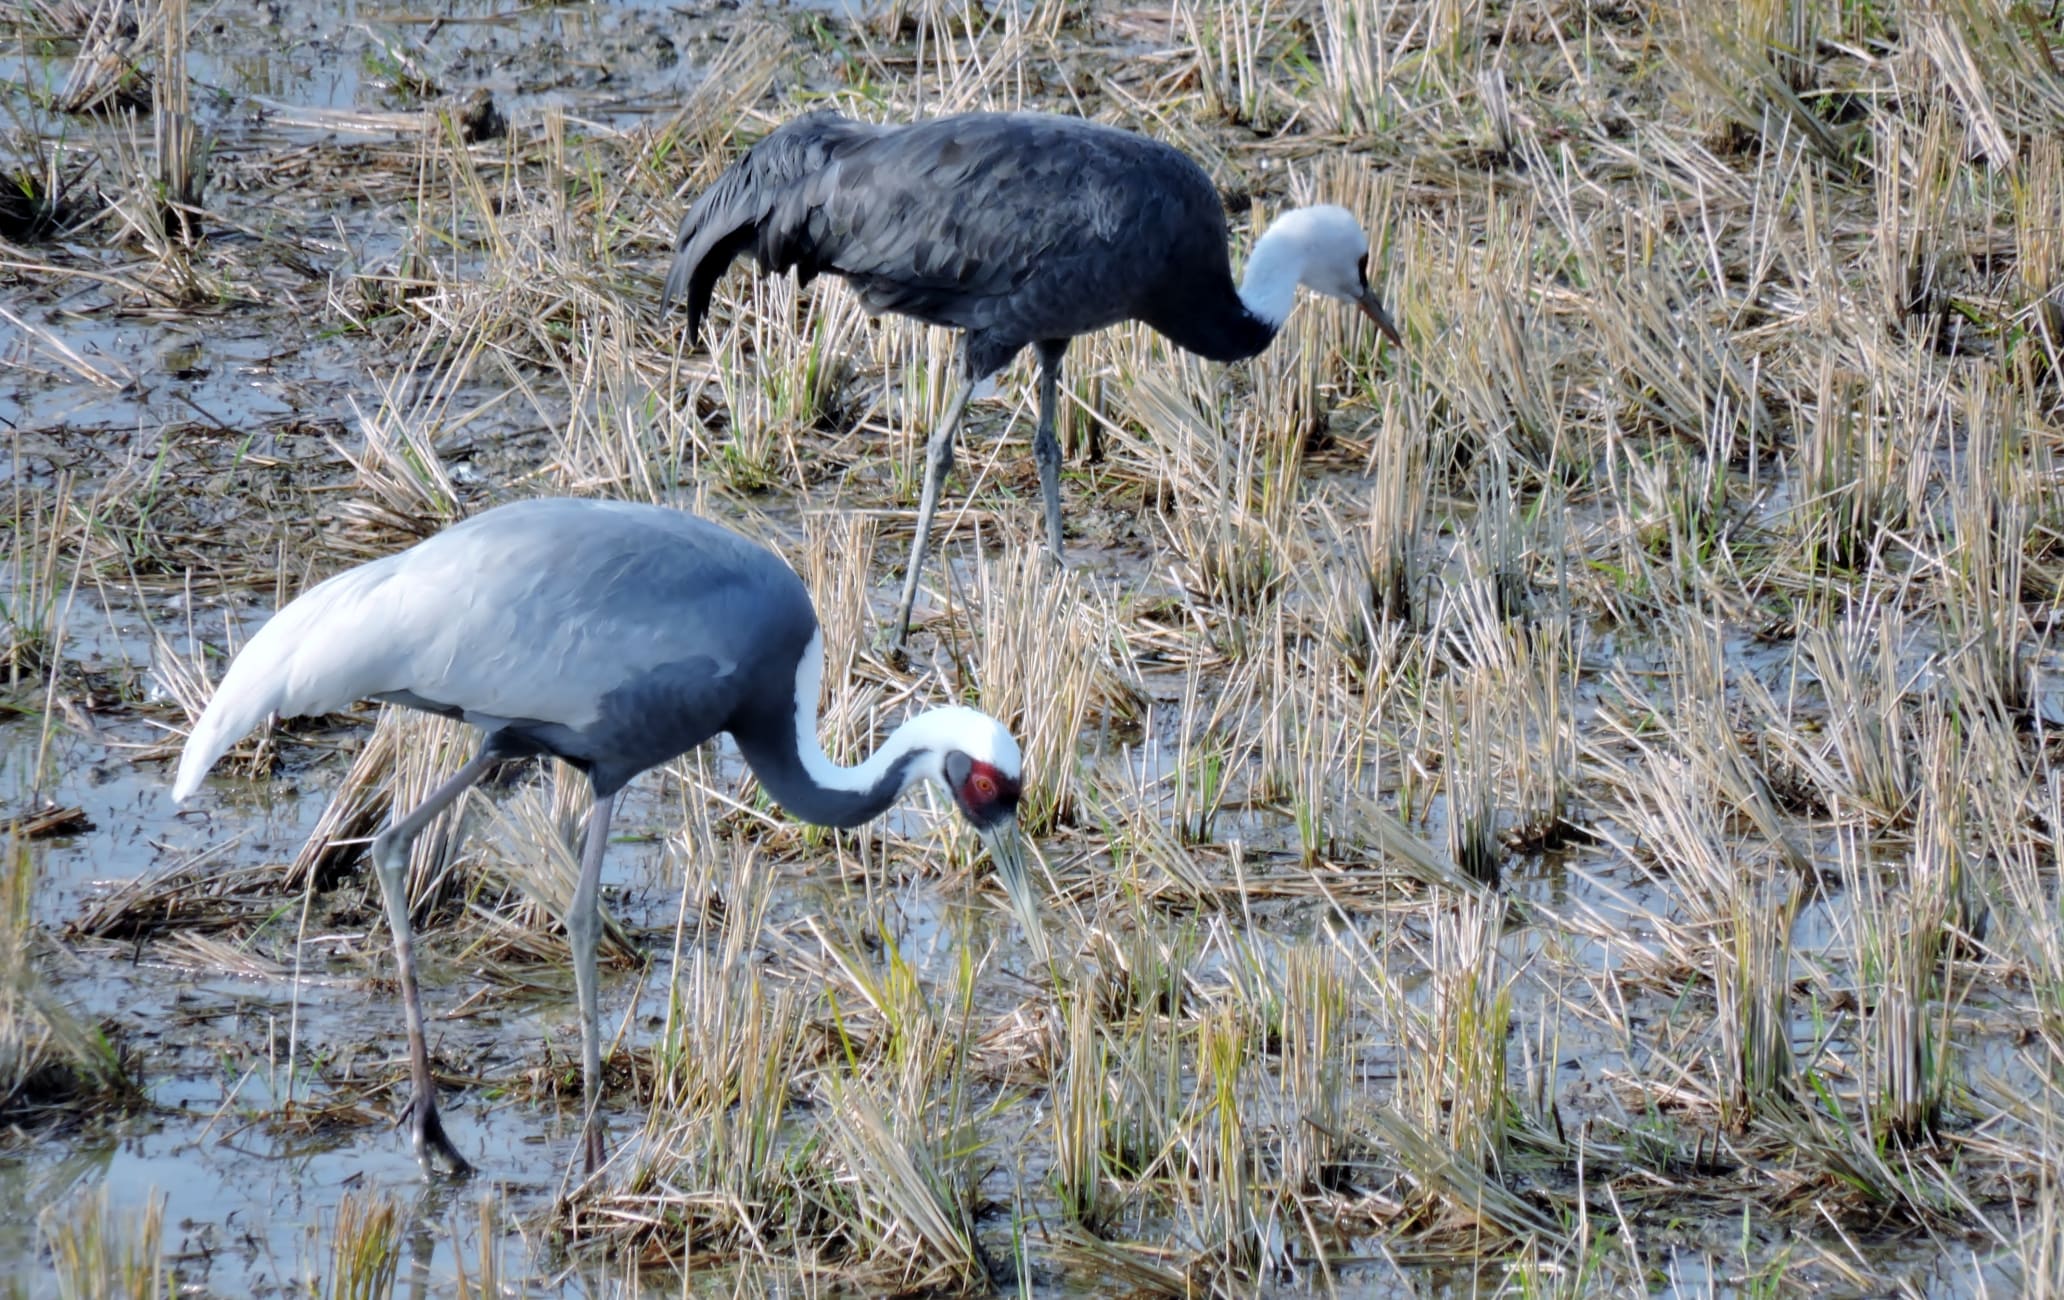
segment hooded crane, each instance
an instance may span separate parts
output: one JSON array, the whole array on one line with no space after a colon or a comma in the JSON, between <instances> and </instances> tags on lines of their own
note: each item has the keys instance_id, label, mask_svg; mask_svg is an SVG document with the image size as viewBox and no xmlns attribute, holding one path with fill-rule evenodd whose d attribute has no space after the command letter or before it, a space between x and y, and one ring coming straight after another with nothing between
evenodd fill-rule
<instances>
[{"instance_id":1,"label":"hooded crane","mask_svg":"<svg viewBox=\"0 0 2064 1300\"><path fill-rule=\"evenodd\" d=\"M917 527L897 617L896 645L905 639L940 490L953 459L953 439L974 387L1004 368L1029 343L1040 362L1039 418L1032 446L1040 477L1047 545L1058 562L1062 552L1056 396L1062 357L1071 338L1129 319L1142 320L1182 348L1218 362L1245 359L1262 351L1284 324L1299 286L1359 306L1394 344L1400 335L1367 278L1368 239L1353 215L1338 206L1304 207L1282 214L1254 244L1240 285L1232 280L1223 207L1209 176L1181 151L1137 134L1076 118L1024 113L969 113L899 127L869 124L820 110L782 126L756 144L693 203L678 228L660 310L685 299L692 339L706 315L715 283L735 257L750 250L763 271L795 270L802 284L824 271L846 277L870 314L888 311L962 330L963 378L929 443Z\"/></svg>"},{"instance_id":2,"label":"hooded crane","mask_svg":"<svg viewBox=\"0 0 2064 1300\"><path fill-rule=\"evenodd\" d=\"M492 508L399 553L341 572L300 595L263 626L233 661L185 744L172 793L185 801L225 750L269 716L319 715L367 698L466 720L486 733L476 758L375 838L371 849L393 938L407 1031L413 1095L405 1113L416 1155L429 1175L438 1157L455 1176L471 1172L439 1122L413 964L405 875L412 840L501 760L553 755L587 774L594 793L577 886L564 922L572 953L582 1035L584 1158L590 1173L603 1161L597 995L598 881L616 794L635 776L725 731L762 785L791 815L815 824L850 828L876 817L919 781L940 786L987 845L1036 952L1045 950L1017 836L1021 750L1001 723L969 707L940 707L905 721L865 763L848 769L829 761L816 736L823 659L820 626L802 580L774 553L706 520L663 506L544 498Z\"/></svg>"}]
</instances>

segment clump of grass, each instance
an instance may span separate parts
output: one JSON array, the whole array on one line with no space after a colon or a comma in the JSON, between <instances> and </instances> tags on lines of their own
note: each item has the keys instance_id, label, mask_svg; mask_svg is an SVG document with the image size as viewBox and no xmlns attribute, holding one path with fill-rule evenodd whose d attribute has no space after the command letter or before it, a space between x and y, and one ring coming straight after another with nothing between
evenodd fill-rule
<instances>
[{"instance_id":1,"label":"clump of grass","mask_svg":"<svg viewBox=\"0 0 2064 1300\"><path fill-rule=\"evenodd\" d=\"M1412 1192L1407 1212L1434 1231L1463 1231L1494 1240L1541 1230L1541 1212L1507 1187L1505 1165L1525 1129L1519 1103L1509 1087L1506 1042L1513 1027L1515 975L1503 971L1500 950L1506 905L1493 894L1436 892L1431 941L1424 949L1409 940L1411 963L1394 963L1360 946L1355 970L1399 1038L1397 1090L1389 1105L1360 1113L1360 1140L1398 1162ZM1423 996L1408 987L1422 978L1428 983Z\"/></svg>"},{"instance_id":2,"label":"clump of grass","mask_svg":"<svg viewBox=\"0 0 2064 1300\"><path fill-rule=\"evenodd\" d=\"M1952 1077L1948 1016L1955 1002L1942 983L1942 963L1949 954L1949 925L1962 898L1956 846L1925 830L1909 889L1893 893L1877 887L1874 873L1858 892L1858 968L1869 976L1872 993L1870 1048L1865 1078L1875 1093L1872 1106L1877 1132L1891 1141L1909 1145L1930 1140L1938 1130Z\"/></svg>"},{"instance_id":3,"label":"clump of grass","mask_svg":"<svg viewBox=\"0 0 2064 1300\"><path fill-rule=\"evenodd\" d=\"M1138 377L1130 394L1131 409L1165 459L1171 502L1162 519L1181 561L1183 582L1198 599L1222 612L1220 631L1229 650L1241 651L1256 643L1250 633L1286 586L1296 565L1304 560L1303 533L1295 525L1303 450L1302 438L1259 438L1230 419L1216 395L1219 380L1186 356Z\"/></svg>"},{"instance_id":4,"label":"clump of grass","mask_svg":"<svg viewBox=\"0 0 2064 1300\"><path fill-rule=\"evenodd\" d=\"M1457 306L1454 333L1462 345L1436 350L1425 358L1425 381L1448 402L1460 421L1470 455L1490 453L1502 464L1518 465L1549 481L1572 481L1583 476L1589 456L1580 430L1569 417L1562 332L1529 283L1540 256L1534 245L1538 214L1524 199L1494 204L1487 216L1491 224L1465 294Z\"/></svg>"},{"instance_id":5,"label":"clump of grass","mask_svg":"<svg viewBox=\"0 0 2064 1300\"><path fill-rule=\"evenodd\" d=\"M1954 691L1979 709L1995 705L2011 714L2026 713L2033 700L2032 666L2021 602L2031 520L2027 501L2010 487L2017 482L2023 450L2019 404L1999 399L1995 387L1981 378L1973 382L1968 395L1969 431L1946 513L1934 522L1936 550L1945 573L1944 623L1959 651L1947 663Z\"/></svg>"},{"instance_id":6,"label":"clump of grass","mask_svg":"<svg viewBox=\"0 0 2064 1300\"><path fill-rule=\"evenodd\" d=\"M401 1247L407 1223L399 1203L393 1196L376 1189L368 1191L346 1191L337 1204L331 1235L330 1267L321 1281L320 1295L326 1300L380 1300L392 1294L402 1257Z\"/></svg>"},{"instance_id":7,"label":"clump of grass","mask_svg":"<svg viewBox=\"0 0 2064 1300\"><path fill-rule=\"evenodd\" d=\"M163 1228L164 1195L152 1191L140 1213L121 1215L109 1205L107 1185L99 1184L63 1204L48 1206L39 1217L39 1225L62 1295L100 1300L161 1300L181 1292L175 1275L164 1259Z\"/></svg>"},{"instance_id":8,"label":"clump of grass","mask_svg":"<svg viewBox=\"0 0 2064 1300\"><path fill-rule=\"evenodd\" d=\"M1288 56L1276 0L1176 0L1170 13L1188 36L1187 47L1196 52L1195 80L1211 113L1227 121L1263 130L1271 129L1282 117L1282 82L1275 74L1277 66Z\"/></svg>"},{"instance_id":9,"label":"clump of grass","mask_svg":"<svg viewBox=\"0 0 2064 1300\"><path fill-rule=\"evenodd\" d=\"M1324 122L1334 131L1370 137L1390 128L1399 109L1390 87L1400 63L1410 63L1407 49L1386 44L1389 13L1386 7L1358 3L1354 0L1321 0L1317 24L1317 41L1324 93L1315 102Z\"/></svg>"},{"instance_id":10,"label":"clump of grass","mask_svg":"<svg viewBox=\"0 0 2064 1300\"><path fill-rule=\"evenodd\" d=\"M193 118L186 66L187 44L187 0L162 0L162 39L158 74L152 81L155 177L162 214L161 221L165 239L190 249L202 236L201 209L208 178L208 159Z\"/></svg>"},{"instance_id":11,"label":"clump of grass","mask_svg":"<svg viewBox=\"0 0 2064 1300\"><path fill-rule=\"evenodd\" d=\"M114 110L141 111L151 104L151 81L147 66L149 50L159 38L168 13L164 6L127 0L96 0L80 35L78 52L54 103L60 112L84 114Z\"/></svg>"},{"instance_id":12,"label":"clump of grass","mask_svg":"<svg viewBox=\"0 0 2064 1300\"><path fill-rule=\"evenodd\" d=\"M12 495L5 560L6 586L0 589L0 635L4 635L0 660L10 692L49 671L54 665L65 615L65 560L73 540L67 525L71 483L68 477L60 476L51 493L33 492L18 478Z\"/></svg>"},{"instance_id":13,"label":"clump of grass","mask_svg":"<svg viewBox=\"0 0 2064 1300\"><path fill-rule=\"evenodd\" d=\"M834 939L828 946L847 987L879 1020L880 1032L865 1044L842 1023L840 1041L846 1068L823 1077L830 1108L822 1157L840 1174L834 1212L839 1230L870 1269L908 1284L967 1283L985 1272L972 1218L978 1170L986 1163L964 1069L975 967L967 956L948 970L949 984L935 1000L895 943L884 942L879 965Z\"/></svg>"},{"instance_id":14,"label":"clump of grass","mask_svg":"<svg viewBox=\"0 0 2064 1300\"><path fill-rule=\"evenodd\" d=\"M1112 1078L1109 1043L1099 1031L1095 1010L1089 999L1077 998L1068 1003L1065 1013L1066 1034L1049 1116L1054 1154L1052 1177L1063 1214L1095 1233L1123 1206L1121 1193L1106 1171L1107 1154L1113 1143L1113 1102L1109 1082Z\"/></svg>"},{"instance_id":15,"label":"clump of grass","mask_svg":"<svg viewBox=\"0 0 2064 1300\"><path fill-rule=\"evenodd\" d=\"M30 911L38 874L30 847L11 831L0 838L5 870L0 872L0 1115L20 1116L52 1106L70 1109L82 1100L120 1100L131 1088L115 1046L63 1004L36 956L44 941Z\"/></svg>"},{"instance_id":16,"label":"clump of grass","mask_svg":"<svg viewBox=\"0 0 2064 1300\"><path fill-rule=\"evenodd\" d=\"M1474 675L1462 690L1460 700L1452 689L1443 692L1444 766L1448 781L1447 814L1447 843L1449 858L1470 878L1494 886L1500 878L1503 854L1499 842L1491 734L1495 724L1491 700L1494 688Z\"/></svg>"},{"instance_id":17,"label":"clump of grass","mask_svg":"<svg viewBox=\"0 0 2064 1300\"><path fill-rule=\"evenodd\" d=\"M985 1274L970 1218L967 1193L940 1160L936 1144L910 1127L900 1131L888 1118L889 1105L870 1091L847 1084L833 1093L831 1120L837 1152L851 1170L848 1230L856 1236L859 1248L895 1283L908 1287L966 1286Z\"/></svg>"},{"instance_id":18,"label":"clump of grass","mask_svg":"<svg viewBox=\"0 0 2064 1300\"><path fill-rule=\"evenodd\" d=\"M222 286L213 272L198 266L191 255L203 236L202 206L209 173L208 153L193 117L186 68L187 0L164 0L144 7L145 19L123 54L103 52L74 66L75 80L89 67L78 93L101 103L120 86L128 86L150 113L148 140L129 117L111 127L110 144L123 184L111 196L113 208L127 234L149 251L154 263L147 277L158 292L176 303L194 303L220 295ZM134 70L154 58L156 72L146 76ZM134 80L110 74L109 69L127 69ZM102 12L115 12L123 6L114 0Z\"/></svg>"},{"instance_id":19,"label":"clump of grass","mask_svg":"<svg viewBox=\"0 0 2064 1300\"><path fill-rule=\"evenodd\" d=\"M1109 1023L1103 1033L1106 1097L1100 1157L1116 1191L1139 1189L1168 1174L1180 1148L1184 1096L1192 1081L1191 1043L1196 1006L1192 969L1201 945L1196 926L1190 925L1158 934L1136 924L1146 916L1135 890L1130 903L1110 907L1089 929L1086 946L1102 967L1094 990L1097 1014ZM1086 1106L1070 1113L1078 1130L1089 1113ZM1071 1135L1070 1153L1081 1153L1083 1133Z\"/></svg>"},{"instance_id":20,"label":"clump of grass","mask_svg":"<svg viewBox=\"0 0 2064 1300\"><path fill-rule=\"evenodd\" d=\"M764 858L748 843L698 836L693 851L704 863L722 863L721 909L692 908L684 893L665 1022L654 1047L651 1089L642 1135L619 1187L599 1186L579 1196L571 1230L577 1237L604 1234L617 1224L666 1224L649 1245L671 1258L724 1250L765 1249L813 1231L810 1184L800 1181L797 1159L809 1146L791 1146L788 1118L793 1097L814 1064L805 1000L797 990L770 988L755 968L754 949L763 931L774 878ZM697 931L705 918L721 927L712 945Z\"/></svg>"},{"instance_id":21,"label":"clump of grass","mask_svg":"<svg viewBox=\"0 0 2064 1300\"><path fill-rule=\"evenodd\" d=\"M1424 1050L1399 1079L1399 1107L1440 1139L1461 1165L1493 1170L1506 1153L1519 1112L1508 1082L1506 1044L1513 1017L1513 978L1501 971L1499 946L1503 931L1503 902L1489 896L1462 898L1437 914L1428 958L1435 996L1422 1024Z\"/></svg>"},{"instance_id":22,"label":"clump of grass","mask_svg":"<svg viewBox=\"0 0 2064 1300\"><path fill-rule=\"evenodd\" d=\"M380 406L370 415L356 411L363 442L356 452L340 446L337 454L356 470L357 493L338 509L332 535L346 552L373 558L431 535L463 515L459 491L436 444L455 393L464 380L467 367L463 362L435 368L432 383L417 385L407 371L399 372L383 389Z\"/></svg>"},{"instance_id":23,"label":"clump of grass","mask_svg":"<svg viewBox=\"0 0 2064 1300\"><path fill-rule=\"evenodd\" d=\"M287 873L284 884L291 890L312 877L322 888L333 884L388 822L416 807L435 787L474 754L477 734L461 722L398 707L386 707L342 778ZM418 836L412 845L407 892L412 918L419 924L433 910L465 892L457 870L466 814L478 791L456 802Z\"/></svg>"},{"instance_id":24,"label":"clump of grass","mask_svg":"<svg viewBox=\"0 0 2064 1300\"><path fill-rule=\"evenodd\" d=\"M1801 639L1802 650L1828 702L1827 744L1843 806L1863 812L1881 825L1897 825L1912 818L1919 790L1918 737L1909 715L1909 678L1901 659L1908 649L1907 625L1896 603L1888 601L1845 610L1836 626L1809 629Z\"/></svg>"},{"instance_id":25,"label":"clump of grass","mask_svg":"<svg viewBox=\"0 0 2064 1300\"><path fill-rule=\"evenodd\" d=\"M1804 562L1811 568L1839 575L1866 570L1878 557L1880 549L1899 537L1911 521L1914 496L1911 468L1902 474L1897 433L1886 425L1880 385L1865 383L1860 376L1837 372L1831 360L1823 366L1816 405L1808 420L1801 464L1800 502L1797 507Z\"/></svg>"},{"instance_id":26,"label":"clump of grass","mask_svg":"<svg viewBox=\"0 0 2064 1300\"><path fill-rule=\"evenodd\" d=\"M2014 221L2019 307L2010 355L2024 391L2047 384L2054 393L2060 376L2064 376L2064 230L2051 214L2064 210L2064 146L2054 139L2045 138L2034 141L2026 162L2013 179Z\"/></svg>"},{"instance_id":27,"label":"clump of grass","mask_svg":"<svg viewBox=\"0 0 2064 1300\"><path fill-rule=\"evenodd\" d=\"M1290 1188L1339 1188L1346 1178L1344 1165L1351 1151L1346 1137L1354 1099L1353 1066L1355 1007L1345 962L1336 946L1309 942L1290 948L1284 957L1280 1091L1289 1103L1288 1131L1281 1136L1283 1179Z\"/></svg>"},{"instance_id":28,"label":"clump of grass","mask_svg":"<svg viewBox=\"0 0 2064 1300\"><path fill-rule=\"evenodd\" d=\"M585 776L565 765L553 763L542 777L489 808L492 851L469 854L468 877L484 886L469 899L469 920L486 932L469 947L469 955L505 962L517 959L563 962L568 956L561 934L575 894L592 788ZM603 902L599 950L602 960L635 961L641 951ZM499 903L495 897L496 887L505 887Z\"/></svg>"},{"instance_id":29,"label":"clump of grass","mask_svg":"<svg viewBox=\"0 0 2064 1300\"><path fill-rule=\"evenodd\" d=\"M1939 338L1948 314L1948 252L1942 244L1952 228L1952 203L1958 166L1951 113L1941 110L1928 115L1918 128L1899 121L1880 121L1875 141L1877 158L1875 195L1880 229L1874 244L1882 318L1895 337L1907 332L1908 322L1918 317L1926 324L1919 337L1930 340Z\"/></svg>"},{"instance_id":30,"label":"clump of grass","mask_svg":"<svg viewBox=\"0 0 2064 1300\"><path fill-rule=\"evenodd\" d=\"M1819 78L1814 58L1822 10L1806 0L1757 0L1685 16L1687 40L1674 51L1676 64L1691 74L1713 112L1740 135L1735 143L1787 134L1806 139L1829 162L1843 162L1849 134L1823 118L1805 94Z\"/></svg>"},{"instance_id":31,"label":"clump of grass","mask_svg":"<svg viewBox=\"0 0 2064 1300\"><path fill-rule=\"evenodd\" d=\"M1424 470L1423 440L1410 437L1396 407L1389 409L1373 448L1374 472L1359 524L1344 523L1323 507L1319 537L1333 561L1323 568L1325 590L1313 594L1322 603L1328 640L1357 679L1371 680L1396 664L1405 639L1422 625L1428 578L1429 528L1424 519L1428 488Z\"/></svg>"},{"instance_id":32,"label":"clump of grass","mask_svg":"<svg viewBox=\"0 0 2064 1300\"><path fill-rule=\"evenodd\" d=\"M1206 1015L1199 1024L1195 1063L1197 1085L1184 1118L1181 1146L1190 1174L1178 1186L1178 1217L1183 1220L1204 1275L1229 1281L1249 1277L1272 1251L1256 1194L1259 1176L1248 1126L1248 1110L1243 1100L1251 1087L1252 1030L1230 1006Z\"/></svg>"},{"instance_id":33,"label":"clump of grass","mask_svg":"<svg viewBox=\"0 0 2064 1300\"><path fill-rule=\"evenodd\" d=\"M1740 1133L1755 1116L1791 1099L1795 1073L1789 1006L1793 922L1800 894L1746 871L1732 883L1726 928L1713 945L1711 971L1715 997L1716 1075L1720 1123Z\"/></svg>"},{"instance_id":34,"label":"clump of grass","mask_svg":"<svg viewBox=\"0 0 2064 1300\"><path fill-rule=\"evenodd\" d=\"M978 567L974 592L972 663L979 706L1004 722L1019 742L1031 780L1020 806L1019 819L1029 833L1042 836L1073 815L1076 758L1084 731L1099 714L1107 720L1127 716L1135 696L1121 667L1111 661L1105 646L1124 647L1123 636L1112 633L1113 617L1098 591L1073 571L1056 572L1044 551L1026 547Z\"/></svg>"},{"instance_id":35,"label":"clump of grass","mask_svg":"<svg viewBox=\"0 0 2064 1300\"><path fill-rule=\"evenodd\" d=\"M866 317L856 296L828 282L800 291L792 277L754 277L748 291L746 323L722 336L715 347L717 381L729 422L722 439L714 442L714 463L735 492L763 492L778 482L810 478L796 436L804 430L847 422L853 400L846 393L852 381L851 353L856 350Z\"/></svg>"}]
</instances>

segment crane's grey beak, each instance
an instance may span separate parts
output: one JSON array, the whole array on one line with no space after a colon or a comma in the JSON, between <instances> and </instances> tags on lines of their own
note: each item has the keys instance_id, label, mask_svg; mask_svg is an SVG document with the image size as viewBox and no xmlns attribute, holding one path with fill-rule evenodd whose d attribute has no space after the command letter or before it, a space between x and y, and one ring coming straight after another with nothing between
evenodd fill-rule
<instances>
[{"instance_id":1,"label":"crane's grey beak","mask_svg":"<svg viewBox=\"0 0 2064 1300\"><path fill-rule=\"evenodd\" d=\"M1024 849L1017 822L1013 816L978 831L994 862L1013 909L1039 962L1046 965L1051 959L1038 903L1026 864Z\"/></svg>"},{"instance_id":2,"label":"crane's grey beak","mask_svg":"<svg viewBox=\"0 0 2064 1300\"><path fill-rule=\"evenodd\" d=\"M1364 286L1355 303L1394 346L1402 348L1404 344L1398 329L1373 288Z\"/></svg>"}]
</instances>

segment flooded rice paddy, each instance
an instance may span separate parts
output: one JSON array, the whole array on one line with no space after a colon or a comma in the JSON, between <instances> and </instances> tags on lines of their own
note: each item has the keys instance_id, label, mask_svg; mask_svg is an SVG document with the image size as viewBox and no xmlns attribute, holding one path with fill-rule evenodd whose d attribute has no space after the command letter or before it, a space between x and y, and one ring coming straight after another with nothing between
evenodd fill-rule
<instances>
[{"instance_id":1,"label":"flooded rice paddy","mask_svg":"<svg viewBox=\"0 0 2064 1300\"><path fill-rule=\"evenodd\" d=\"M820 6L28 2L0 20L9 196L0 233L0 433L7 441L0 810L8 831L0 1067L0 1295L412 1295L1015 1291L1032 1294L2052 1294L2064 1289L2064 953L2056 753L2064 123L2047 60L2056 18L2005 6L1754 6L1679 13L1612 5L1247 3ZM850 762L916 706L961 699L1006 717L1024 743L1055 967L1038 968L971 843L923 798L853 835L797 828L717 745L633 786L606 867L610 1167L577 1178L578 1026L560 926L582 793L571 773L509 771L414 862L411 888L442 1107L476 1179L426 1182L393 1124L406 1078L388 938L359 847L399 800L464 759L464 729L373 709L280 725L175 808L167 763L228 652L294 591L497 501L549 493L662 500L702 510L777 546L810 582L828 633L827 745ZM1183 359L1134 326L1077 342L1068 366L1067 573L1038 556L1028 367L975 408L908 660L881 649L952 338L863 314L843 288L731 274L704 340L652 311L681 205L772 124L824 104L879 119L1020 105L1097 116L1180 143L1221 185L1239 249L1283 205L1327 197L1365 216L1406 348L1311 300L1266 356L1231 369Z\"/></svg>"}]
</instances>

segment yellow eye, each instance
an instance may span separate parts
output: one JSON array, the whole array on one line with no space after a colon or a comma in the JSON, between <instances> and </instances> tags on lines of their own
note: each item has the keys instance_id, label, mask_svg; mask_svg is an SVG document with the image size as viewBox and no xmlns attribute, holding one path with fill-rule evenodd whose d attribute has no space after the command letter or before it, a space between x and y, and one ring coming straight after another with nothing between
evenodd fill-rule
<instances>
[{"instance_id":1,"label":"yellow eye","mask_svg":"<svg viewBox=\"0 0 2064 1300\"><path fill-rule=\"evenodd\" d=\"M975 793L981 801L987 801L994 798L997 793L997 787L995 781L986 775L977 774L972 779L971 784Z\"/></svg>"}]
</instances>

